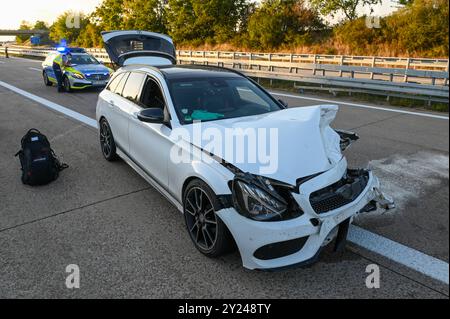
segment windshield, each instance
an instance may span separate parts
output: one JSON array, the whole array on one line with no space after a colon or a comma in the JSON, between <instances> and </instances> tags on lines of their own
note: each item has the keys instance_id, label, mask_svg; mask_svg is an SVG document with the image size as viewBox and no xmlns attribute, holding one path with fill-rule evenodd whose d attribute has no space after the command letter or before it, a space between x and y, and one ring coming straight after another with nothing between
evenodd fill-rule
<instances>
[{"instance_id":1,"label":"windshield","mask_svg":"<svg viewBox=\"0 0 450 319\"><path fill-rule=\"evenodd\" d=\"M281 106L277 104L274 100L254 84L250 81L244 78L208 78L204 79L178 79L169 81L169 87L177 114L182 124L189 124L195 121L208 121L232 118L255 115L281 110Z\"/></svg>"},{"instance_id":2,"label":"windshield","mask_svg":"<svg viewBox=\"0 0 450 319\"><path fill-rule=\"evenodd\" d=\"M100 63L95 59L95 58L88 54L79 54L75 55L71 54L73 55L69 55L69 60L70 64L75 65L98 64Z\"/></svg>"}]
</instances>

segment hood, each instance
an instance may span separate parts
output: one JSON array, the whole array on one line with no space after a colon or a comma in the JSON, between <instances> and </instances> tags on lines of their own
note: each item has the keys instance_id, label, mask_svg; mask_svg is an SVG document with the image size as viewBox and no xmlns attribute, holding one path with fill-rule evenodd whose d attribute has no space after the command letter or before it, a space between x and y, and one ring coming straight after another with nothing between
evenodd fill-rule
<instances>
[{"instance_id":1,"label":"hood","mask_svg":"<svg viewBox=\"0 0 450 319\"><path fill-rule=\"evenodd\" d=\"M72 68L84 74L89 73L108 73L109 75L109 69L105 66L101 64L81 64L73 66L72 67Z\"/></svg>"},{"instance_id":2,"label":"hood","mask_svg":"<svg viewBox=\"0 0 450 319\"><path fill-rule=\"evenodd\" d=\"M194 145L219 157L239 168L241 171L263 176L293 185L301 178L329 170L343 158L340 149L340 137L329 125L335 118L338 108L335 104L318 106L291 108L261 115L191 124L186 126L192 138ZM223 145L222 149L214 149L219 145ZM237 141L242 141L244 136L244 146ZM252 136L252 132L256 132L256 137ZM252 159L250 152L254 154Z\"/></svg>"}]
</instances>

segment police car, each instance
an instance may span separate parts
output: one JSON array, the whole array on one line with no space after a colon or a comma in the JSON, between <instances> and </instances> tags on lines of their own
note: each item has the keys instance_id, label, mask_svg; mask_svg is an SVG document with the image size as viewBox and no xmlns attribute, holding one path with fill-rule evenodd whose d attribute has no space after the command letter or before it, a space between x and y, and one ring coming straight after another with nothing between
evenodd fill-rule
<instances>
[{"instance_id":1,"label":"police car","mask_svg":"<svg viewBox=\"0 0 450 319\"><path fill-rule=\"evenodd\" d=\"M45 85L50 86L57 83L56 76L53 67L54 60L65 54L68 56L68 65L61 65L62 77L62 83L63 87L66 92L83 89L91 87L105 87L109 80L113 70L105 66L82 48L67 48L58 48L48 54L45 60L42 64L43 70L43 77Z\"/></svg>"}]
</instances>

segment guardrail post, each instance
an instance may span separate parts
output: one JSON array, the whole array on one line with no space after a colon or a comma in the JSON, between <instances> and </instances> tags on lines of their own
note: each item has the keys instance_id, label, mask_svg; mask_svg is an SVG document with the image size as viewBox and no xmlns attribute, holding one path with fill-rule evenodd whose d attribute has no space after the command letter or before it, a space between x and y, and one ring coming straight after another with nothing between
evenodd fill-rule
<instances>
[{"instance_id":1,"label":"guardrail post","mask_svg":"<svg viewBox=\"0 0 450 319\"><path fill-rule=\"evenodd\" d=\"M272 60L272 55L270 52L268 56L269 62L273 61ZM273 68L271 64L269 64L269 72L272 72L273 70ZM270 82L271 87L273 84L273 80L271 77Z\"/></svg>"},{"instance_id":2,"label":"guardrail post","mask_svg":"<svg viewBox=\"0 0 450 319\"><path fill-rule=\"evenodd\" d=\"M344 58L343 54L340 58L340 66L343 66L344 64ZM342 77L343 75L343 73L342 68L339 72L339 77Z\"/></svg>"},{"instance_id":3,"label":"guardrail post","mask_svg":"<svg viewBox=\"0 0 450 319\"><path fill-rule=\"evenodd\" d=\"M372 59L372 63L371 65L373 69L375 67L375 63L376 59L374 56ZM370 75L370 79L374 80L372 79L374 79L374 72L371 72Z\"/></svg>"},{"instance_id":4,"label":"guardrail post","mask_svg":"<svg viewBox=\"0 0 450 319\"><path fill-rule=\"evenodd\" d=\"M404 78L404 82L408 82L408 77L407 72L410 67L410 58L407 59L405 74Z\"/></svg>"},{"instance_id":5,"label":"guardrail post","mask_svg":"<svg viewBox=\"0 0 450 319\"><path fill-rule=\"evenodd\" d=\"M292 73L293 67L292 68L293 58L293 54L290 54L290 62L291 64L289 68L289 73Z\"/></svg>"},{"instance_id":6,"label":"guardrail post","mask_svg":"<svg viewBox=\"0 0 450 319\"><path fill-rule=\"evenodd\" d=\"M314 55L314 61L313 59L314 63L313 61L314 65L313 70L313 75L316 75L316 67L317 59L317 55Z\"/></svg>"},{"instance_id":7,"label":"guardrail post","mask_svg":"<svg viewBox=\"0 0 450 319\"><path fill-rule=\"evenodd\" d=\"M448 84L448 74L447 76L444 80L444 86L447 86ZM447 75L449 71L449 60L447 63L446 69Z\"/></svg>"}]
</instances>

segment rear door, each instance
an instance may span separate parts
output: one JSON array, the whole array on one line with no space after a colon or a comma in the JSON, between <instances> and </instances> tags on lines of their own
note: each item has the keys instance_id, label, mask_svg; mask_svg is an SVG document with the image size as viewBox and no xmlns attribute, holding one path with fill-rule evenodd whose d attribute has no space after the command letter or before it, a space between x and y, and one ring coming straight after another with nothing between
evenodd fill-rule
<instances>
[{"instance_id":1,"label":"rear door","mask_svg":"<svg viewBox=\"0 0 450 319\"><path fill-rule=\"evenodd\" d=\"M106 50L112 62L120 67L133 64L142 64L154 66L160 66L176 64L176 54L174 45L171 38L162 34L144 31L134 31L110 31L101 33Z\"/></svg>"},{"instance_id":2,"label":"rear door","mask_svg":"<svg viewBox=\"0 0 450 319\"><path fill-rule=\"evenodd\" d=\"M128 100L124 99L122 95L126 84L130 75L129 71L116 76L107 88L104 95L106 108L105 109L106 116L111 128L117 146L123 151L127 153L129 152L129 148L128 131L130 115L130 103Z\"/></svg>"},{"instance_id":3,"label":"rear door","mask_svg":"<svg viewBox=\"0 0 450 319\"><path fill-rule=\"evenodd\" d=\"M56 82L56 77L53 68L53 61L57 54L56 52L51 52L53 53L49 53L44 62L42 63L43 69L46 73L48 77L51 82Z\"/></svg>"}]
</instances>

